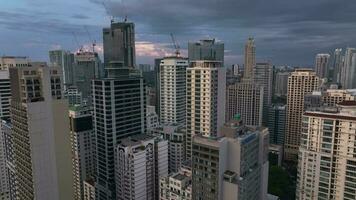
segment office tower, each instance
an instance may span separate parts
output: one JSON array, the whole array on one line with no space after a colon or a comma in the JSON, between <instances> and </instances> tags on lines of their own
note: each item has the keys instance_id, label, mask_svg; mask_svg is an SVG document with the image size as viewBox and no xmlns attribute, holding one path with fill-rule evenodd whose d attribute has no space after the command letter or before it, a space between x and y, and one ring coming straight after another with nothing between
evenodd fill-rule
<instances>
[{"instance_id":1,"label":"office tower","mask_svg":"<svg viewBox=\"0 0 356 200\"><path fill-rule=\"evenodd\" d=\"M186 131L184 126L174 124L170 124L168 125L164 125L160 127L158 127L149 131L152 135L159 135L163 137L163 139L167 140L168 142L168 168L169 174L176 172L181 168L184 162L185 160L186 162L185 155L185 151Z\"/></svg>"},{"instance_id":2,"label":"office tower","mask_svg":"<svg viewBox=\"0 0 356 200\"><path fill-rule=\"evenodd\" d=\"M341 84L343 89L349 89L356 88L356 80L354 75L356 74L356 48L347 48L345 52L343 67L342 66L340 81L341 79Z\"/></svg>"},{"instance_id":3,"label":"office tower","mask_svg":"<svg viewBox=\"0 0 356 200\"><path fill-rule=\"evenodd\" d=\"M115 169L116 195L118 200L135 199L145 199L149 200L158 199L159 194L157 192L159 187L158 176L168 176L168 142L160 138L142 134L136 136L123 139L118 142L118 145L115 149Z\"/></svg>"},{"instance_id":4,"label":"office tower","mask_svg":"<svg viewBox=\"0 0 356 200\"><path fill-rule=\"evenodd\" d=\"M78 89L76 86L68 86L66 90L64 92L64 97L67 99L70 106L85 104L86 104L86 101L83 101L82 94Z\"/></svg>"},{"instance_id":5,"label":"office tower","mask_svg":"<svg viewBox=\"0 0 356 200\"><path fill-rule=\"evenodd\" d=\"M285 132L286 118L286 105L280 104L276 104L278 105L272 105L269 110L268 120L268 124L267 125L270 135L270 144L283 145L284 143Z\"/></svg>"},{"instance_id":6,"label":"office tower","mask_svg":"<svg viewBox=\"0 0 356 200\"><path fill-rule=\"evenodd\" d=\"M316 74L320 79L327 78L328 76L328 68L330 56L330 54L317 54L315 58L315 70Z\"/></svg>"},{"instance_id":7,"label":"office tower","mask_svg":"<svg viewBox=\"0 0 356 200\"><path fill-rule=\"evenodd\" d=\"M158 116L155 111L155 106L151 106L147 105L146 112L146 118L147 126L147 130L150 130L155 128L159 126L159 123Z\"/></svg>"},{"instance_id":8,"label":"office tower","mask_svg":"<svg viewBox=\"0 0 356 200\"><path fill-rule=\"evenodd\" d=\"M0 122L0 199L9 200L10 198L10 187L9 183L10 183L9 179L10 179L7 167L7 162L6 151L10 151L6 149L6 147L5 138L7 133L4 132L8 132L12 129L9 129L7 126L8 121L3 120L1 121Z\"/></svg>"},{"instance_id":9,"label":"office tower","mask_svg":"<svg viewBox=\"0 0 356 200\"><path fill-rule=\"evenodd\" d=\"M0 70L0 120L3 119L8 119L10 116L10 100L11 96L10 87L9 73L8 70Z\"/></svg>"},{"instance_id":10,"label":"office tower","mask_svg":"<svg viewBox=\"0 0 356 200\"><path fill-rule=\"evenodd\" d=\"M62 94L63 86L61 69L58 67L36 66L30 67L20 67L10 68L11 98L11 119L12 127L11 134L13 138L14 168L16 176L16 199L33 199L42 200L52 199L56 200L63 199L74 199L72 170L68 112L68 104Z\"/></svg>"},{"instance_id":11,"label":"office tower","mask_svg":"<svg viewBox=\"0 0 356 200\"><path fill-rule=\"evenodd\" d=\"M287 71L278 71L274 74L273 89L273 96L278 97L285 97L287 96L288 82L288 78L291 73Z\"/></svg>"},{"instance_id":12,"label":"office tower","mask_svg":"<svg viewBox=\"0 0 356 200\"><path fill-rule=\"evenodd\" d=\"M208 39L204 40L201 40L197 42L189 42L188 45L188 58L191 63L193 61L204 60L219 61L223 63L224 61L224 44L219 42L215 41L215 39Z\"/></svg>"},{"instance_id":13,"label":"office tower","mask_svg":"<svg viewBox=\"0 0 356 200\"><path fill-rule=\"evenodd\" d=\"M160 194L159 199L162 200L178 199L191 200L192 198L192 181L191 183L192 178L191 169L186 169L188 168L183 167L179 172L173 173L168 176L162 177L160 179Z\"/></svg>"},{"instance_id":14,"label":"office tower","mask_svg":"<svg viewBox=\"0 0 356 200\"><path fill-rule=\"evenodd\" d=\"M251 82L242 82L231 85L227 86L226 99L226 121L230 121L236 114L240 114L241 117L244 124L254 126L261 126L262 124L263 103L264 87Z\"/></svg>"},{"instance_id":15,"label":"office tower","mask_svg":"<svg viewBox=\"0 0 356 200\"><path fill-rule=\"evenodd\" d=\"M154 68L155 80L156 86L155 84L156 101L156 113L158 114L159 120L160 118L160 100L160 69L160 64L162 59L163 61L163 58L157 58L155 59L154 60Z\"/></svg>"},{"instance_id":16,"label":"office tower","mask_svg":"<svg viewBox=\"0 0 356 200\"><path fill-rule=\"evenodd\" d=\"M69 51L61 50L51 50L53 51L49 51L49 57L50 65L60 67L62 70L63 76L63 80L65 88L70 85L73 84L73 68L74 58L74 54Z\"/></svg>"},{"instance_id":17,"label":"office tower","mask_svg":"<svg viewBox=\"0 0 356 200\"><path fill-rule=\"evenodd\" d=\"M261 86L263 86L264 90L263 91L263 114L262 121L264 126L268 125L267 124L268 116L268 111L271 104L272 99L272 95L273 73L273 67L268 63L257 63L253 69L253 82Z\"/></svg>"},{"instance_id":18,"label":"office tower","mask_svg":"<svg viewBox=\"0 0 356 200\"><path fill-rule=\"evenodd\" d=\"M160 94L160 102L159 100L160 107L160 120L161 124L167 124L174 123L185 124L186 118L186 70L188 66L188 61L186 58L176 57L167 57L161 60L159 73L160 79L159 78Z\"/></svg>"},{"instance_id":19,"label":"office tower","mask_svg":"<svg viewBox=\"0 0 356 200\"><path fill-rule=\"evenodd\" d=\"M253 68L255 67L256 63L256 57L255 59L256 53L256 47L254 43L254 39L251 37L250 37L245 45L244 64L244 79L252 79L253 77Z\"/></svg>"},{"instance_id":20,"label":"office tower","mask_svg":"<svg viewBox=\"0 0 356 200\"><path fill-rule=\"evenodd\" d=\"M73 84L78 90L82 95L83 101L87 102L91 105L91 80L102 77L101 61L97 53L80 51L81 52L76 53L74 57L73 78Z\"/></svg>"},{"instance_id":21,"label":"office tower","mask_svg":"<svg viewBox=\"0 0 356 200\"><path fill-rule=\"evenodd\" d=\"M84 190L84 195L83 200L96 200L95 195L96 197L95 183L93 179L89 180L87 180L83 182Z\"/></svg>"},{"instance_id":22,"label":"office tower","mask_svg":"<svg viewBox=\"0 0 356 200\"><path fill-rule=\"evenodd\" d=\"M139 70L142 72L150 72L151 70L151 65L149 64L139 64Z\"/></svg>"},{"instance_id":23,"label":"office tower","mask_svg":"<svg viewBox=\"0 0 356 200\"><path fill-rule=\"evenodd\" d=\"M134 23L122 22L116 22L111 24L110 28L103 28L103 36L104 58L104 66L113 66L135 68L135 30Z\"/></svg>"},{"instance_id":24,"label":"office tower","mask_svg":"<svg viewBox=\"0 0 356 200\"><path fill-rule=\"evenodd\" d=\"M72 155L73 175L74 179L75 199L80 200L84 198L84 187L83 182L87 180L91 180L95 178L96 170L96 140L92 124L92 110L87 106L71 106L69 112L70 132L72 151Z\"/></svg>"},{"instance_id":25,"label":"office tower","mask_svg":"<svg viewBox=\"0 0 356 200\"><path fill-rule=\"evenodd\" d=\"M318 89L319 83L319 77L316 76L315 72L309 69L297 69L293 72L292 72L288 79L288 85L287 108L286 133L285 138L284 148L285 156L284 155L285 160L295 161L297 160L298 150L300 141L301 118L304 111L304 99L305 95L314 91Z\"/></svg>"},{"instance_id":26,"label":"office tower","mask_svg":"<svg viewBox=\"0 0 356 200\"><path fill-rule=\"evenodd\" d=\"M342 56L343 51L340 47L339 49L335 49L335 50L331 58L330 59L329 66L329 70L328 77L329 75L329 80L332 80L333 83L339 83L341 82L340 75L341 77L341 72L343 64L343 54Z\"/></svg>"},{"instance_id":27,"label":"office tower","mask_svg":"<svg viewBox=\"0 0 356 200\"><path fill-rule=\"evenodd\" d=\"M248 128L242 125L240 119L237 118L229 122L221 129L225 137L208 138L199 136L195 136L193 140L192 167L192 200L202 199L207 200L228 200L236 199L261 200L266 199L267 193L268 171L268 141L269 137L267 128L252 127Z\"/></svg>"},{"instance_id":28,"label":"office tower","mask_svg":"<svg viewBox=\"0 0 356 200\"><path fill-rule=\"evenodd\" d=\"M146 95L143 77L132 74L116 78L98 79L92 81L92 90L94 114L94 126L97 142L97 173L96 188L97 198L100 200L107 200L115 199L114 150L119 140L127 137L146 132Z\"/></svg>"},{"instance_id":29,"label":"office tower","mask_svg":"<svg viewBox=\"0 0 356 200\"><path fill-rule=\"evenodd\" d=\"M220 135L220 127L225 123L225 105L226 73L224 68L219 61L193 61L187 69L187 108L186 125L187 129L186 144L186 149L187 159L191 159L192 137L197 134L208 137L211 136L216 136Z\"/></svg>"},{"instance_id":30,"label":"office tower","mask_svg":"<svg viewBox=\"0 0 356 200\"><path fill-rule=\"evenodd\" d=\"M240 66L237 64L233 64L232 67L232 74L235 76L239 76L240 74Z\"/></svg>"},{"instance_id":31,"label":"office tower","mask_svg":"<svg viewBox=\"0 0 356 200\"><path fill-rule=\"evenodd\" d=\"M26 57L8 56L2 56L4 57L0 57L0 70L7 70L12 67L25 67L29 66L29 64L30 60Z\"/></svg>"},{"instance_id":32,"label":"office tower","mask_svg":"<svg viewBox=\"0 0 356 200\"><path fill-rule=\"evenodd\" d=\"M297 185L296 194L297 200L307 200L316 199L335 200L339 199L352 200L356 199L356 187L355 183L356 177L355 171L356 165L355 137L356 115L356 105L355 101L344 101L339 104L338 108L334 107L334 111L330 110L308 111L304 113L302 118L301 143L299 150Z\"/></svg>"}]
</instances>

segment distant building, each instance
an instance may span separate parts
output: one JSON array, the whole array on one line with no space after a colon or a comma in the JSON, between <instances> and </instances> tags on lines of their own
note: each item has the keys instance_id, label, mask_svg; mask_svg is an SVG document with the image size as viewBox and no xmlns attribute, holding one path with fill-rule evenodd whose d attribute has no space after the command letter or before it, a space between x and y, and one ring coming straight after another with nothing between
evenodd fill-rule
<instances>
[{"instance_id":1,"label":"distant building","mask_svg":"<svg viewBox=\"0 0 356 200\"><path fill-rule=\"evenodd\" d=\"M50 66L57 66L61 68L62 69L63 77L63 81L65 88L70 85L73 84L73 74L74 54L69 51L61 50L53 50L49 51L49 60Z\"/></svg>"},{"instance_id":2,"label":"distant building","mask_svg":"<svg viewBox=\"0 0 356 200\"><path fill-rule=\"evenodd\" d=\"M274 144L284 146L286 120L286 105L272 105L269 110L268 121L267 128L268 126L270 137L270 144Z\"/></svg>"},{"instance_id":3,"label":"distant building","mask_svg":"<svg viewBox=\"0 0 356 200\"><path fill-rule=\"evenodd\" d=\"M186 92L187 88L186 81L186 70L188 67L188 61L186 58L176 57L167 57L162 59L160 65L159 76L160 76L159 80L160 102L159 100L160 108L160 120L161 124L167 124L174 123L185 124L186 120Z\"/></svg>"},{"instance_id":4,"label":"distant building","mask_svg":"<svg viewBox=\"0 0 356 200\"><path fill-rule=\"evenodd\" d=\"M149 64L139 64L139 70L143 72L150 72L151 70L151 65Z\"/></svg>"},{"instance_id":5,"label":"distant building","mask_svg":"<svg viewBox=\"0 0 356 200\"><path fill-rule=\"evenodd\" d=\"M356 187L355 183L356 177L355 171L356 167L355 135L356 119L356 105L355 101L346 101L339 103L338 109L334 107L334 111L321 109L318 111L306 111L302 117L301 142L299 150L297 183L296 196L296 200L323 199L339 199L352 200L356 199Z\"/></svg>"},{"instance_id":6,"label":"distant building","mask_svg":"<svg viewBox=\"0 0 356 200\"><path fill-rule=\"evenodd\" d=\"M69 86L64 92L64 97L67 99L70 106L85 104L88 102L84 101L83 102L82 94L78 89L76 86Z\"/></svg>"},{"instance_id":7,"label":"distant building","mask_svg":"<svg viewBox=\"0 0 356 200\"><path fill-rule=\"evenodd\" d=\"M30 61L28 57L9 56L2 56L4 57L0 57L0 70L9 70L9 68L14 67L26 67L30 65Z\"/></svg>"},{"instance_id":8,"label":"distant building","mask_svg":"<svg viewBox=\"0 0 356 200\"><path fill-rule=\"evenodd\" d=\"M192 199L197 200L201 199L208 200L231 200L235 199L262 200L266 199L267 195L268 173L268 141L269 137L267 128L248 128L242 125L238 118L226 123L222 130L226 137L207 138L199 136L195 136L193 141L192 178Z\"/></svg>"},{"instance_id":9,"label":"distant building","mask_svg":"<svg viewBox=\"0 0 356 200\"><path fill-rule=\"evenodd\" d=\"M252 79L253 77L253 68L255 67L256 63L256 47L254 43L254 39L251 37L250 37L245 45L244 58L244 79Z\"/></svg>"},{"instance_id":10,"label":"distant building","mask_svg":"<svg viewBox=\"0 0 356 200\"><path fill-rule=\"evenodd\" d=\"M187 69L187 113L186 117L187 137L186 149L187 159L191 159L192 143L192 139L194 135L199 134L208 137L212 136L214 137L220 135L220 127L225 123L225 114L226 76L226 72L220 61L193 61Z\"/></svg>"},{"instance_id":11,"label":"distant building","mask_svg":"<svg viewBox=\"0 0 356 200\"><path fill-rule=\"evenodd\" d=\"M329 80L332 80L332 83L335 83L340 84L341 82L341 72L343 65L343 54L342 56L343 50L341 49L335 49L334 53L330 59L329 66Z\"/></svg>"},{"instance_id":12,"label":"distant building","mask_svg":"<svg viewBox=\"0 0 356 200\"><path fill-rule=\"evenodd\" d=\"M158 199L159 193L159 177L166 176L168 175L168 141L162 139L158 137L154 137L142 134L136 136L123 139L118 142L118 145L115 149L115 171L116 193L117 199L123 200L130 199Z\"/></svg>"},{"instance_id":13,"label":"distant building","mask_svg":"<svg viewBox=\"0 0 356 200\"><path fill-rule=\"evenodd\" d=\"M164 125L160 127L158 127L149 131L149 133L162 136L163 138L164 139L168 141L168 168L169 174L174 173L179 171L183 164L186 159L185 154L185 150L186 132L185 127L180 126L178 125L173 124L169 125Z\"/></svg>"},{"instance_id":14,"label":"distant building","mask_svg":"<svg viewBox=\"0 0 356 200\"><path fill-rule=\"evenodd\" d=\"M356 81L355 77L356 71L356 48L347 48L345 52L343 67L342 67L340 79L341 83L343 89L351 89L356 88Z\"/></svg>"},{"instance_id":15,"label":"distant building","mask_svg":"<svg viewBox=\"0 0 356 200\"><path fill-rule=\"evenodd\" d=\"M291 72L285 71L277 71L274 75L273 92L275 97L285 97L287 96L288 86L288 77L290 76Z\"/></svg>"},{"instance_id":16,"label":"distant building","mask_svg":"<svg viewBox=\"0 0 356 200\"><path fill-rule=\"evenodd\" d=\"M236 76L240 75L240 70L241 72L240 66L237 64L233 64L232 67L232 72L234 76Z\"/></svg>"},{"instance_id":17,"label":"distant building","mask_svg":"<svg viewBox=\"0 0 356 200\"><path fill-rule=\"evenodd\" d=\"M11 124L12 122L11 134L13 138L13 148L15 179L16 199L58 200L63 199L74 199L73 179L72 172L70 138L69 133L68 102L62 97L63 85L61 68L57 67L49 67L41 65L39 66L10 68L11 96L12 94L11 107Z\"/></svg>"},{"instance_id":18,"label":"distant building","mask_svg":"<svg viewBox=\"0 0 356 200\"><path fill-rule=\"evenodd\" d=\"M10 117L10 100L11 96L10 85L9 74L8 70L0 70L0 120L3 119L9 119Z\"/></svg>"},{"instance_id":19,"label":"distant building","mask_svg":"<svg viewBox=\"0 0 356 200\"><path fill-rule=\"evenodd\" d=\"M215 39L207 39L205 40L201 40L197 42L189 42L188 45L188 58L190 62L201 60L219 61L223 63L224 61L224 44L219 42L215 41Z\"/></svg>"},{"instance_id":20,"label":"distant building","mask_svg":"<svg viewBox=\"0 0 356 200\"><path fill-rule=\"evenodd\" d=\"M147 105L146 112L147 129L148 130L154 129L155 128L159 126L159 123L158 116L155 111L155 106L151 106Z\"/></svg>"},{"instance_id":21,"label":"distant building","mask_svg":"<svg viewBox=\"0 0 356 200\"><path fill-rule=\"evenodd\" d=\"M320 79L327 78L328 76L328 69L330 57L330 54L317 54L315 58L315 68L316 74Z\"/></svg>"},{"instance_id":22,"label":"distant building","mask_svg":"<svg viewBox=\"0 0 356 200\"><path fill-rule=\"evenodd\" d=\"M287 108L286 133L285 137L284 148L285 160L297 161L298 150L300 141L301 117L304 111L304 99L305 95L319 89L319 77L317 77L315 72L309 69L297 69L293 72L292 72L288 79L288 85Z\"/></svg>"},{"instance_id":23,"label":"distant building","mask_svg":"<svg viewBox=\"0 0 356 200\"><path fill-rule=\"evenodd\" d=\"M264 87L251 82L243 82L239 83L232 84L227 86L226 99L226 115L225 117L226 121L230 121L236 114L239 114L244 124L254 126L261 126L262 124L263 103Z\"/></svg>"},{"instance_id":24,"label":"distant building","mask_svg":"<svg viewBox=\"0 0 356 200\"><path fill-rule=\"evenodd\" d=\"M84 190L84 180L95 179L97 161L96 156L96 142L95 133L93 129L92 116L92 111L89 107L85 106L72 106L69 111L70 131L71 142L72 148L72 160L74 181L75 197L76 200L80 200L84 198L85 195Z\"/></svg>"}]
</instances>

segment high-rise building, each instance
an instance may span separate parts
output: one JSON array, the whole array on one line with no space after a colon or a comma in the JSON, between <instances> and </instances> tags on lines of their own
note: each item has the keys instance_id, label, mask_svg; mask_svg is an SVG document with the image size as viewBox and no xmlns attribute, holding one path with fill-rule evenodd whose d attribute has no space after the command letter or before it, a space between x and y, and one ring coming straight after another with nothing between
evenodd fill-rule
<instances>
[{"instance_id":1,"label":"high-rise building","mask_svg":"<svg viewBox=\"0 0 356 200\"><path fill-rule=\"evenodd\" d=\"M192 139L194 135L201 135L207 137L220 135L220 127L225 123L225 112L226 80L226 72L220 61L193 61L187 69L187 114L186 118L187 136L186 149L187 159L191 158Z\"/></svg>"},{"instance_id":2,"label":"high-rise building","mask_svg":"<svg viewBox=\"0 0 356 200\"><path fill-rule=\"evenodd\" d=\"M250 37L245 45L244 64L244 79L252 79L253 77L253 68L255 67L256 63L256 47L254 43L254 39L251 37Z\"/></svg>"},{"instance_id":3,"label":"high-rise building","mask_svg":"<svg viewBox=\"0 0 356 200\"><path fill-rule=\"evenodd\" d=\"M188 169L184 166L179 172L173 173L168 176L161 177L160 180L160 193L159 200L181 199L187 200L191 200L192 198L192 181L191 183L192 178L191 169Z\"/></svg>"},{"instance_id":4,"label":"high-rise building","mask_svg":"<svg viewBox=\"0 0 356 200\"><path fill-rule=\"evenodd\" d=\"M158 199L159 195L159 177L168 176L168 141L162 139L162 138L142 134L130 137L118 141L118 145L115 149L115 171L116 195L118 200L137 199L145 199L149 200Z\"/></svg>"},{"instance_id":5,"label":"high-rise building","mask_svg":"<svg viewBox=\"0 0 356 200\"><path fill-rule=\"evenodd\" d=\"M329 80L332 80L333 83L341 83L341 72L343 64L343 57L342 53L343 51L340 47L339 49L335 49L334 53L331 58L329 64L329 72L328 77L329 75Z\"/></svg>"},{"instance_id":6,"label":"high-rise building","mask_svg":"<svg viewBox=\"0 0 356 200\"><path fill-rule=\"evenodd\" d=\"M235 76L239 76L240 74L240 70L241 70L239 65L237 64L233 64L232 67L232 74Z\"/></svg>"},{"instance_id":7,"label":"high-rise building","mask_svg":"<svg viewBox=\"0 0 356 200\"><path fill-rule=\"evenodd\" d=\"M64 97L67 99L70 106L85 104L86 104L86 101L83 101L82 94L78 89L76 86L69 86L64 92Z\"/></svg>"},{"instance_id":8,"label":"high-rise building","mask_svg":"<svg viewBox=\"0 0 356 200\"><path fill-rule=\"evenodd\" d=\"M339 104L338 108L334 108L334 112L329 108L326 112L322 109L318 111L306 111L303 115L302 119L301 140L298 159L298 170L296 196L298 200L312 200L316 199L335 200L339 199L352 200L356 199L356 187L355 183L356 177L355 171L356 167L356 146L355 142L356 112L356 101L344 101Z\"/></svg>"},{"instance_id":9,"label":"high-rise building","mask_svg":"<svg viewBox=\"0 0 356 200\"><path fill-rule=\"evenodd\" d=\"M167 57L161 60L159 73L160 79L159 78L160 94L160 102L159 100L160 107L160 120L161 124L167 124L174 123L185 124L186 118L186 70L188 66L188 61L186 58L176 57Z\"/></svg>"},{"instance_id":10,"label":"high-rise building","mask_svg":"<svg viewBox=\"0 0 356 200\"><path fill-rule=\"evenodd\" d=\"M343 67L342 67L340 80L341 82L342 88L347 89L349 89L356 88L356 81L355 77L356 71L356 48L347 48L345 52Z\"/></svg>"},{"instance_id":11,"label":"high-rise building","mask_svg":"<svg viewBox=\"0 0 356 200\"><path fill-rule=\"evenodd\" d=\"M6 170L8 181L9 200L10 199L16 199L16 180L17 175L15 170L14 147L12 129L12 125L10 121L8 120L2 120L1 123L0 132L3 136L3 140L5 147L5 156L6 162L5 160L6 166Z\"/></svg>"},{"instance_id":12,"label":"high-rise building","mask_svg":"<svg viewBox=\"0 0 356 200\"><path fill-rule=\"evenodd\" d=\"M73 84L78 90L82 95L83 101L87 102L91 105L91 80L103 77L103 75L101 63L100 59L97 53L80 51L81 52L76 53L74 57L73 75Z\"/></svg>"},{"instance_id":13,"label":"high-rise building","mask_svg":"<svg viewBox=\"0 0 356 200\"><path fill-rule=\"evenodd\" d=\"M115 189L114 158L114 150L116 147L118 141L127 137L146 132L146 96L144 80L141 76L132 75L128 75L117 78L97 79L92 81L92 90L94 114L94 126L97 143L97 171L96 190L97 198L100 200L107 200L115 199L116 194Z\"/></svg>"},{"instance_id":14,"label":"high-rise building","mask_svg":"<svg viewBox=\"0 0 356 200\"><path fill-rule=\"evenodd\" d=\"M73 176L74 178L75 200L82 200L84 197L84 181L88 180L92 180L95 178L96 170L96 140L92 124L92 111L89 107L85 106L72 106L69 111L70 127L70 131L72 150L72 154Z\"/></svg>"},{"instance_id":15,"label":"high-rise building","mask_svg":"<svg viewBox=\"0 0 356 200\"><path fill-rule=\"evenodd\" d=\"M267 126L270 134L270 144L282 145L283 147L285 135L286 115L286 106L277 104L270 107L268 115L268 122Z\"/></svg>"},{"instance_id":16,"label":"high-rise building","mask_svg":"<svg viewBox=\"0 0 356 200\"><path fill-rule=\"evenodd\" d=\"M273 85L272 87L273 81L273 67L268 63L256 63L256 64L253 69L253 82L261 86L263 86L264 90L263 91L263 114L262 121L264 126L266 126L267 125L269 108L271 104L272 98L272 93Z\"/></svg>"},{"instance_id":17,"label":"high-rise building","mask_svg":"<svg viewBox=\"0 0 356 200\"><path fill-rule=\"evenodd\" d=\"M6 200L10 200L10 183L9 179L10 179L9 175L10 175L7 170L7 162L6 151L7 151L6 147L5 138L8 133L4 133L7 131L8 132L12 129L7 129L7 123L4 119L3 121L0 121L0 199Z\"/></svg>"},{"instance_id":18,"label":"high-rise building","mask_svg":"<svg viewBox=\"0 0 356 200\"><path fill-rule=\"evenodd\" d=\"M192 165L192 199L197 200L201 199L208 200L230 200L235 199L262 200L267 198L268 170L268 155L269 137L267 128L248 128L242 125L240 119L235 119L225 124L222 130L226 137L207 138L199 136L195 136L193 142Z\"/></svg>"},{"instance_id":19,"label":"high-rise building","mask_svg":"<svg viewBox=\"0 0 356 200\"><path fill-rule=\"evenodd\" d=\"M158 114L159 120L160 118L160 100L160 69L160 64L162 59L163 61L163 58L157 58L155 59L154 60L154 68L155 80L156 86L155 84L156 102L156 113Z\"/></svg>"},{"instance_id":20,"label":"high-rise building","mask_svg":"<svg viewBox=\"0 0 356 200\"><path fill-rule=\"evenodd\" d=\"M190 62L195 61L202 60L219 61L223 63L224 61L224 44L216 41L215 39L204 39L206 40L201 40L197 42L189 42L188 45L188 57Z\"/></svg>"},{"instance_id":21,"label":"high-rise building","mask_svg":"<svg viewBox=\"0 0 356 200\"><path fill-rule=\"evenodd\" d=\"M59 67L62 69L63 77L63 81L65 88L70 85L73 84L73 68L74 58L74 54L69 51L61 50L53 50L49 51L49 57L50 65Z\"/></svg>"},{"instance_id":22,"label":"high-rise building","mask_svg":"<svg viewBox=\"0 0 356 200\"><path fill-rule=\"evenodd\" d=\"M244 124L254 126L261 126L262 124L263 103L264 87L251 82L246 82L236 83L232 85L227 85L226 100L226 115L225 117L226 121L230 121L236 114L239 114Z\"/></svg>"},{"instance_id":23,"label":"high-rise building","mask_svg":"<svg viewBox=\"0 0 356 200\"><path fill-rule=\"evenodd\" d=\"M151 65L149 64L139 64L139 70L142 72L148 72L153 71L151 69Z\"/></svg>"},{"instance_id":24,"label":"high-rise building","mask_svg":"<svg viewBox=\"0 0 356 200\"><path fill-rule=\"evenodd\" d=\"M285 97L287 96L288 86L288 77L289 77L291 73L287 71L278 71L274 74L273 89L273 96L276 97Z\"/></svg>"},{"instance_id":25,"label":"high-rise building","mask_svg":"<svg viewBox=\"0 0 356 200\"><path fill-rule=\"evenodd\" d=\"M2 56L4 57L0 57L0 70L7 70L12 67L25 67L29 66L29 64L30 60L26 57L8 56Z\"/></svg>"},{"instance_id":26,"label":"high-rise building","mask_svg":"<svg viewBox=\"0 0 356 200\"><path fill-rule=\"evenodd\" d=\"M164 125L151 130L148 132L154 135L159 135L163 137L163 139L167 140L168 142L168 168L169 174L176 172L178 172L181 167L186 160L185 157L185 144L186 138L185 140L186 132L185 127L173 124L168 124L170 125Z\"/></svg>"},{"instance_id":27,"label":"high-rise building","mask_svg":"<svg viewBox=\"0 0 356 200\"><path fill-rule=\"evenodd\" d=\"M94 179L90 179L92 180L87 180L83 182L84 190L84 195L83 200L96 200L95 183Z\"/></svg>"},{"instance_id":28,"label":"high-rise building","mask_svg":"<svg viewBox=\"0 0 356 200\"><path fill-rule=\"evenodd\" d=\"M105 67L110 66L126 67L133 68L135 67L135 28L134 23L124 22L116 22L111 24L110 28L103 28L103 36L104 58L104 63Z\"/></svg>"},{"instance_id":29,"label":"high-rise building","mask_svg":"<svg viewBox=\"0 0 356 200\"><path fill-rule=\"evenodd\" d=\"M155 106L151 106L147 105L146 112L146 118L147 126L147 130L150 130L155 128L159 126L159 123L158 116L155 111Z\"/></svg>"},{"instance_id":30,"label":"high-rise building","mask_svg":"<svg viewBox=\"0 0 356 200\"><path fill-rule=\"evenodd\" d=\"M3 119L8 119L10 116L10 100L11 96L10 87L9 73L8 70L0 70L0 120Z\"/></svg>"},{"instance_id":31,"label":"high-rise building","mask_svg":"<svg viewBox=\"0 0 356 200\"><path fill-rule=\"evenodd\" d=\"M60 67L49 67L41 65L39 66L10 68L10 73L11 93L12 97L11 104L11 121L12 125L11 132L13 139L14 168L16 176L16 199L41 199L45 200L50 199L58 200L63 199L73 199L74 197L70 141L68 111L68 102L63 98L62 89L63 91L62 73Z\"/></svg>"},{"instance_id":32,"label":"high-rise building","mask_svg":"<svg viewBox=\"0 0 356 200\"><path fill-rule=\"evenodd\" d=\"M318 89L319 85L319 77L316 76L315 72L309 69L297 69L293 72L292 72L288 79L288 85L287 108L286 133L285 137L284 150L285 155L284 157L286 160L297 161L298 150L300 141L301 118L304 111L304 99L305 95L314 91Z\"/></svg>"},{"instance_id":33,"label":"high-rise building","mask_svg":"<svg viewBox=\"0 0 356 200\"><path fill-rule=\"evenodd\" d=\"M317 54L315 58L315 70L316 74L320 79L327 78L328 76L328 68L329 64L330 54Z\"/></svg>"}]
</instances>

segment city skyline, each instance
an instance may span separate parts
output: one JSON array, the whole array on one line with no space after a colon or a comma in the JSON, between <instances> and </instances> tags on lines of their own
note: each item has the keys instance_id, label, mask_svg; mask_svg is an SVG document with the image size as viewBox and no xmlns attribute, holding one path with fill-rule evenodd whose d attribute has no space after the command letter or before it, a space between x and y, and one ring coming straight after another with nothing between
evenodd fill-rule
<instances>
[{"instance_id":1,"label":"city skyline","mask_svg":"<svg viewBox=\"0 0 356 200\"><path fill-rule=\"evenodd\" d=\"M182 54L187 56L187 46L189 42L204 38L214 38L225 43L225 64L243 63L243 51L245 39L251 36L255 38L257 46L257 62L270 61L276 65L313 66L314 58L317 53L331 53L336 48L345 48L349 46L354 46L356 25L353 20L356 16L353 11L356 5L349 1L327 2L318 0L311 2L306 1L292 2L277 1L272 2L219 0L197 1L192 3L185 0L177 1L147 0L143 1L95 0L83 0L74 2L66 0L48 3L43 0L24 1L16 0L1 3L4 11L0 11L0 30L1 34L0 43L4 49L0 49L0 55L19 55L28 56L32 59L48 61L47 52L59 48L72 51L79 49L76 43L90 49L91 40L96 40L98 53L102 52L102 27L107 27L111 15L115 16L116 21L122 21L127 14L128 19L136 24L136 43L137 63L146 63L153 64L153 58L175 54L169 34L174 33L182 49ZM106 12L102 2L104 2L109 11ZM17 41L15 46L12 41ZM314 12L316 8L319 12ZM73 31L77 38L73 35Z\"/></svg>"}]
</instances>

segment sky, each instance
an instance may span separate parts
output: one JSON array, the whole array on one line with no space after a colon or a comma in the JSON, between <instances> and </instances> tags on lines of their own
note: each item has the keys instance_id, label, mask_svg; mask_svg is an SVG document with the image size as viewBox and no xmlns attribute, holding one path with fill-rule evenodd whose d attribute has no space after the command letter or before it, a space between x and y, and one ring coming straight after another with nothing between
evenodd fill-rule
<instances>
[{"instance_id":1,"label":"sky","mask_svg":"<svg viewBox=\"0 0 356 200\"><path fill-rule=\"evenodd\" d=\"M102 28L110 25L111 15L118 21L122 21L126 15L129 21L135 22L136 34L136 47L137 63L152 63L155 58L174 54L170 33L174 34L177 41L181 46L183 55L187 55L187 44L200 39L215 38L225 44L225 64L243 63L243 56L244 44L248 37L255 37L257 62L269 61L275 65L287 65L303 67L313 66L315 55L319 53L332 53L335 48L356 47L356 1L352 0L211 0L0 0L0 55L26 56L35 61L48 61L48 50L63 49L75 52L82 46L89 49L91 43L95 40L97 44L97 51L102 54Z\"/></svg>"}]
</instances>

